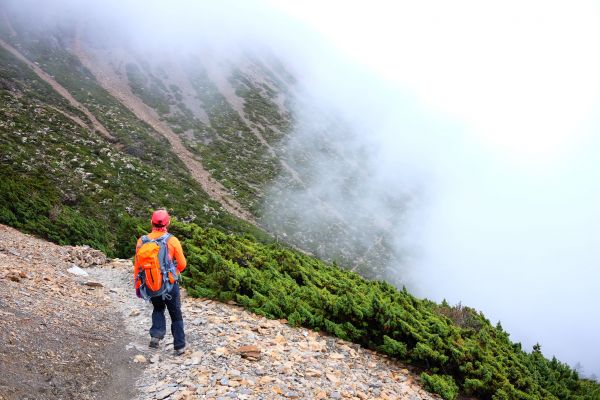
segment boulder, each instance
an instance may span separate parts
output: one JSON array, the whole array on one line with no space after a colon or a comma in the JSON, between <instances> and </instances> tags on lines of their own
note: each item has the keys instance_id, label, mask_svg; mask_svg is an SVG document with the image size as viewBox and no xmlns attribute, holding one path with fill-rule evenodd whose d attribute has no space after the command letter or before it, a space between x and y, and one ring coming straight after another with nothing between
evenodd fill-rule
<instances>
[{"instance_id":1,"label":"boulder","mask_svg":"<svg viewBox=\"0 0 600 400\"><path fill-rule=\"evenodd\" d=\"M253 345L248 345L246 346L242 346L237 349L236 352L241 355L241 357L246 359L253 360L257 360L261 358L261 351L257 346Z\"/></svg>"},{"instance_id":2,"label":"boulder","mask_svg":"<svg viewBox=\"0 0 600 400\"><path fill-rule=\"evenodd\" d=\"M86 268L96 266L103 265L109 262L109 260L101 251L93 249L88 246L74 246L69 248L68 253L68 260L73 263L82 268Z\"/></svg>"}]
</instances>

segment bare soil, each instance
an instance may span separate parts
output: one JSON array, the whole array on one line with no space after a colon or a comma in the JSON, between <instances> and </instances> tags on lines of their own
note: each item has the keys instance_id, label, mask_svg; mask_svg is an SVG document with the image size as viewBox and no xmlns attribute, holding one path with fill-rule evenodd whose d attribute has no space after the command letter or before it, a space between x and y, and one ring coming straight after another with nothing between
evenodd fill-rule
<instances>
[{"instance_id":1,"label":"bare soil","mask_svg":"<svg viewBox=\"0 0 600 400\"><path fill-rule=\"evenodd\" d=\"M104 288L85 285L86 277L79 277L66 271L73 266L69 248L55 245L0 225L0 286L2 293L0 300L0 316L2 323L0 336L0 400L45 399L130 399L135 397L135 381L141 373L141 366L132 362L132 353L125 348L131 339L131 334L125 330L122 316L116 310L112 301L104 292Z\"/></svg>"}]
</instances>

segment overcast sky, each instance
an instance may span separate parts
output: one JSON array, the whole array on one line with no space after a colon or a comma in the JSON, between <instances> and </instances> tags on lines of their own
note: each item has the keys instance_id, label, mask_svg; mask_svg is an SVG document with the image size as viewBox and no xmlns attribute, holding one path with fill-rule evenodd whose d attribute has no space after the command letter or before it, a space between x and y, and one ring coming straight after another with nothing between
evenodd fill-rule
<instances>
[{"instance_id":1,"label":"overcast sky","mask_svg":"<svg viewBox=\"0 0 600 400\"><path fill-rule=\"evenodd\" d=\"M600 375L600 345L595 338L600 326L600 299L597 289L600 283L600 101L600 4L596 2L515 1L493 2L470 1L364 2L310 1L268 3L297 19L324 38L348 60L390 85L381 95L388 103L383 108L386 121L375 135L381 146L376 158L382 170L411 179L420 178L419 187L426 186L419 206L411 211L409 237L401 239L419 254L410 269L410 282L418 294L439 300L459 301L482 310L493 322L500 320L515 340L530 346L539 341L546 356L554 354L573 365L579 360L589 373ZM413 100L409 107L419 109L420 117L407 124L405 113L407 97ZM343 87L331 90L331 98L343 105L347 102Z\"/></svg>"}]
</instances>

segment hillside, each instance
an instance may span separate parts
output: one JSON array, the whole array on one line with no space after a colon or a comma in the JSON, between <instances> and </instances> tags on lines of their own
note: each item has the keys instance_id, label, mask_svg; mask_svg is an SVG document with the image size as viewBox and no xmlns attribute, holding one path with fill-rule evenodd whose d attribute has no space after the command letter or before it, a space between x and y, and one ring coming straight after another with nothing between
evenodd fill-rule
<instances>
[{"instance_id":1,"label":"hillside","mask_svg":"<svg viewBox=\"0 0 600 400\"><path fill-rule=\"evenodd\" d=\"M368 173L360 164L360 154L346 154L338 149L336 134L342 141L350 128L333 113L313 107L295 85L295 79L272 54L255 51L231 51L228 55L210 47L203 47L183 57L167 50L139 48L108 34L98 35L89 23L32 26L28 23L34 15L20 13L17 8L1 8L0 34L7 67L22 70L23 63L31 66L20 73L31 76L5 76L29 97L34 90L30 86L34 80L38 86L48 84L56 91L47 99L39 99L38 103L52 105L53 111L69 115L70 122L97 133L120 160L121 154L139 159L153 167L166 167L177 174L177 178L163 177L175 184L187 180L185 184L209 199L200 208L198 202L183 210L176 206L178 199L154 201L171 208L183 219L191 213L202 220L212 220L216 212L222 210L241 219L258 225L285 241L328 260L336 260L366 275L383 279L390 261L401 257L392 250L390 234L394 221L401 215L389 215L384 219L375 214L348 215L348 211L360 205L360 194L352 191L352 181ZM335 160L348 176L348 204L307 189L316 177L312 166L323 158ZM298 145L289 134L294 131L311 131L310 147ZM307 202L313 206L310 224L304 215ZM38 117L35 122L39 127L48 128L51 122ZM137 204L130 204L131 213L135 218L142 212ZM76 114L54 103L59 100L76 110ZM175 190L172 197L180 197L181 190ZM323 238L336 237L335 244ZM80 165L87 173L98 173ZM94 183L103 186L104 179ZM390 202L403 200L390 198Z\"/></svg>"},{"instance_id":2,"label":"hillside","mask_svg":"<svg viewBox=\"0 0 600 400\"><path fill-rule=\"evenodd\" d=\"M86 70L37 62L53 76L51 82L62 89L57 92L40 71L29 68L22 60L24 56L8 43L0 42L3 96L2 107L2 179L3 195L1 221L62 243L87 243L114 255L127 256L134 239L130 229L140 223L150 207L166 206L182 219L215 225L234 232L250 232L263 237L267 237L251 225L226 212L227 203L214 200L207 185L178 157L162 136L96 83ZM64 50L50 47L36 47L30 51L44 49L52 51L54 62L74 63L81 67L77 60ZM49 227L57 224L65 228L52 234ZM105 130L110 132L110 137L101 132ZM62 67L63 74L56 73ZM95 126L103 126L99 132Z\"/></svg>"}]
</instances>

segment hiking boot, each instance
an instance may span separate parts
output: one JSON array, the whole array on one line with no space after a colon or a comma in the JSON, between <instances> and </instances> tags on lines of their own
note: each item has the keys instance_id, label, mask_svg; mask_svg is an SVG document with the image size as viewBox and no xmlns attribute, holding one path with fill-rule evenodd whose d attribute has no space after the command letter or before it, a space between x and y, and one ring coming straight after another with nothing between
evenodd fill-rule
<instances>
[{"instance_id":1,"label":"hiking boot","mask_svg":"<svg viewBox=\"0 0 600 400\"><path fill-rule=\"evenodd\" d=\"M152 337L151 338L149 345L150 348L154 348L155 349L159 347L160 338Z\"/></svg>"},{"instance_id":2,"label":"hiking boot","mask_svg":"<svg viewBox=\"0 0 600 400\"><path fill-rule=\"evenodd\" d=\"M184 346L183 348L175 349L173 354L176 356L180 356L184 354L186 351L186 347Z\"/></svg>"}]
</instances>

